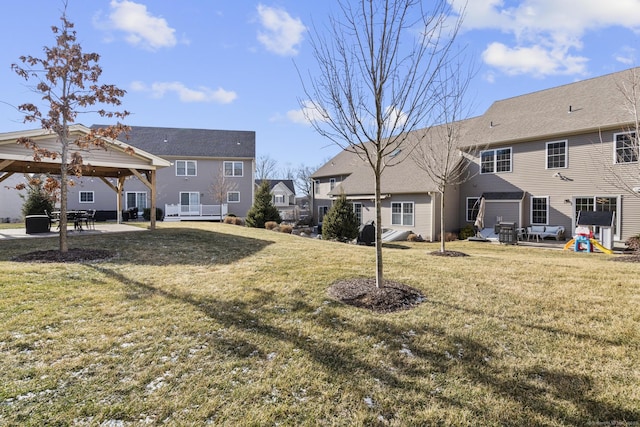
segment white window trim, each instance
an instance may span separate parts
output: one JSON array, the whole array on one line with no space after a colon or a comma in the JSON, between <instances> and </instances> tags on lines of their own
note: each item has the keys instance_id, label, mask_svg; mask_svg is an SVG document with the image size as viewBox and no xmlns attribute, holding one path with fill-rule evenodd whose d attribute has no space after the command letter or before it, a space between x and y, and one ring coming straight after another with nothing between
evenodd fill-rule
<instances>
[{"instance_id":1,"label":"white window trim","mask_svg":"<svg viewBox=\"0 0 640 427\"><path fill-rule=\"evenodd\" d=\"M240 161L224 161L223 164L223 173L225 177L243 177L244 175L244 162ZM242 170L240 175L235 175L235 166L236 164L240 164ZM231 164L231 174L227 174L226 167L227 164Z\"/></svg>"},{"instance_id":2,"label":"white window trim","mask_svg":"<svg viewBox=\"0 0 640 427\"><path fill-rule=\"evenodd\" d=\"M613 164L618 165L637 164L639 161L631 162L618 162L617 137L619 135L634 134L636 131L626 131L624 132L618 132L613 134ZM637 157L640 158L640 147L636 138L636 148L639 152L637 153Z\"/></svg>"},{"instance_id":3,"label":"white window trim","mask_svg":"<svg viewBox=\"0 0 640 427\"><path fill-rule=\"evenodd\" d=\"M549 224L550 202L550 197L548 196L531 196L530 201L530 207L529 211L530 215L530 223L533 225L547 225ZM546 199L546 222L544 223L537 223L533 222L533 200L536 199Z\"/></svg>"},{"instance_id":4,"label":"white window trim","mask_svg":"<svg viewBox=\"0 0 640 427\"><path fill-rule=\"evenodd\" d=\"M175 163L175 170L176 176L190 177L191 176L197 176L197 161L195 160L176 160ZM179 174L178 171L178 163L181 163L179 162L184 162L184 167L185 173L183 174ZM188 172L189 168L188 167L189 162L194 164L194 169L195 171L193 175L190 175Z\"/></svg>"},{"instance_id":5,"label":"white window trim","mask_svg":"<svg viewBox=\"0 0 640 427\"><path fill-rule=\"evenodd\" d=\"M568 150L569 152L568 140L558 140L556 141L550 141L545 144L545 169L549 169L553 170L558 169L568 169ZM553 167L551 168L548 166L549 162L549 146L552 144L556 144L559 143L565 143L564 163L564 167Z\"/></svg>"},{"instance_id":6,"label":"white window trim","mask_svg":"<svg viewBox=\"0 0 640 427\"><path fill-rule=\"evenodd\" d=\"M391 215L390 222L391 226L396 226L415 227L415 203L411 201L395 201L390 204ZM393 204L401 204L401 224L393 224ZM412 205L412 210L411 217L412 215L411 224L404 224L404 204L408 204Z\"/></svg>"},{"instance_id":7,"label":"white window trim","mask_svg":"<svg viewBox=\"0 0 640 427\"><path fill-rule=\"evenodd\" d=\"M362 218L363 208L363 203L358 202L354 202L352 205L354 212L356 215L357 217L357 212L356 207L358 206L360 210L360 218L358 218L359 220L359 225L362 225Z\"/></svg>"},{"instance_id":8,"label":"white window trim","mask_svg":"<svg viewBox=\"0 0 640 427\"><path fill-rule=\"evenodd\" d=\"M475 200L474 205L480 201L481 197L467 197L465 201L465 212L466 222L475 222L476 218L469 218L470 211L468 207L469 207L469 202L471 199Z\"/></svg>"},{"instance_id":9,"label":"white window trim","mask_svg":"<svg viewBox=\"0 0 640 427\"><path fill-rule=\"evenodd\" d=\"M125 192L125 203L127 204L126 208L129 209L135 207L141 208L144 209L144 207L138 205L138 195L143 194L144 194L145 204L146 205L147 198L148 196L147 192L143 191L129 191ZM136 194L136 206L128 206L128 195L131 194Z\"/></svg>"},{"instance_id":10,"label":"white window trim","mask_svg":"<svg viewBox=\"0 0 640 427\"><path fill-rule=\"evenodd\" d=\"M484 150L480 152L479 161L479 171L482 175L486 174L490 174L511 173L513 170L513 151L512 147L501 147L497 148L488 150ZM509 150L509 170L505 171L497 171L497 166L498 160L497 156L497 152L502 150ZM493 172L482 172L482 155L489 152L493 152Z\"/></svg>"},{"instance_id":11,"label":"white window trim","mask_svg":"<svg viewBox=\"0 0 640 427\"><path fill-rule=\"evenodd\" d=\"M240 191L228 191L227 194L227 203L240 203ZM231 195L229 194L237 194L237 200L230 200L229 196Z\"/></svg>"},{"instance_id":12,"label":"white window trim","mask_svg":"<svg viewBox=\"0 0 640 427\"><path fill-rule=\"evenodd\" d=\"M93 191L79 191L78 195L79 201L79 203L86 204L91 204L95 203L95 192ZM84 194L91 194L91 201L83 201L82 199L82 195Z\"/></svg>"}]
</instances>

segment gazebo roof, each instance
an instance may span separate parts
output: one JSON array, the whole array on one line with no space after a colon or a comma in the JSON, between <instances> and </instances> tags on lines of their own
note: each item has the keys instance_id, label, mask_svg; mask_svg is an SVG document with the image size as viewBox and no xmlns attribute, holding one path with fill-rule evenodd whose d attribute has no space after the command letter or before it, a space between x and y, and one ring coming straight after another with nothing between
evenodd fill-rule
<instances>
[{"instance_id":1,"label":"gazebo roof","mask_svg":"<svg viewBox=\"0 0 640 427\"><path fill-rule=\"evenodd\" d=\"M129 145L119 140L105 139L107 148L93 147L82 149L78 148L83 160L83 167L82 174L86 176L107 177L121 177L133 175L169 166L171 164L166 160ZM17 144L17 140L26 137L37 143L39 147L54 151L60 151L60 146L55 133L44 129L31 130L5 133L0 134L0 172L21 173L46 173L59 176L61 162L59 157L55 159L44 157L40 160L34 160L33 151L21 144ZM74 139L80 136L90 133L90 129L82 125L71 125L69 129L70 137Z\"/></svg>"}]
</instances>

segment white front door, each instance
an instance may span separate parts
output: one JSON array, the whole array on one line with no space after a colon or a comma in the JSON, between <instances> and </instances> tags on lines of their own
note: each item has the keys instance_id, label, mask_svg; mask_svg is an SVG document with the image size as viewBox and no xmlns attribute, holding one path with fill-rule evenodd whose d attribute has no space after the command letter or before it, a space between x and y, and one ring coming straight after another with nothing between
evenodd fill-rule
<instances>
[{"instance_id":1,"label":"white front door","mask_svg":"<svg viewBox=\"0 0 640 427\"><path fill-rule=\"evenodd\" d=\"M200 211L200 196L199 192L181 192L180 195L181 215L199 215Z\"/></svg>"}]
</instances>

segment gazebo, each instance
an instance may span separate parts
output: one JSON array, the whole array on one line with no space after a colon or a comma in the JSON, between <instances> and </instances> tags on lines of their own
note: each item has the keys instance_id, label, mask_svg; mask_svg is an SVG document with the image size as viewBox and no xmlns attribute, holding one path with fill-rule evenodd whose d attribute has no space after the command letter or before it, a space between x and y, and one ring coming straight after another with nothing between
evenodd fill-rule
<instances>
[{"instance_id":1,"label":"gazebo","mask_svg":"<svg viewBox=\"0 0 640 427\"><path fill-rule=\"evenodd\" d=\"M117 223L122 222L123 190L126 177L134 176L149 188L151 199L151 229L155 229L156 191L156 170L171 165L166 160L135 148L121 141L108 139L106 143L106 149L94 146L80 150L83 159L82 176L100 178L106 185L117 193ZM38 161L34 160L33 151L29 148L17 143L19 138L29 138L37 143L39 147L53 151L59 151L60 147L55 133L44 129L21 131L0 134L0 183L16 173L60 175L61 160L45 157ZM90 129L82 125L71 125L69 129L70 139L75 139L79 136L89 134ZM117 180L115 185L106 178L113 178Z\"/></svg>"}]
</instances>

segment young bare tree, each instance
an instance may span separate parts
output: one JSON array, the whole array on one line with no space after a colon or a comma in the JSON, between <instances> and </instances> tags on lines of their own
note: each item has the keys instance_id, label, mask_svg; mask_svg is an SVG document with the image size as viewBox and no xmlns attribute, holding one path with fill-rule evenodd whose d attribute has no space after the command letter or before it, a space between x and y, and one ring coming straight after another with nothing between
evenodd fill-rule
<instances>
[{"instance_id":1,"label":"young bare tree","mask_svg":"<svg viewBox=\"0 0 640 427\"><path fill-rule=\"evenodd\" d=\"M355 153L371 167L375 178L376 240L376 287L383 287L381 199L380 190L384 169L401 163L409 155L410 150L400 150L404 145L410 132L429 123L439 88L436 80L439 76L439 70L451 60L452 47L461 23L461 16L455 17L449 0L426 2L419 0L361 0L355 1L337 0L342 16L330 18L327 36L316 30L312 35L311 41L318 68L318 75L309 75L309 83L304 84L307 100L301 100L300 105L316 131L343 149Z\"/></svg>"},{"instance_id":2,"label":"young bare tree","mask_svg":"<svg viewBox=\"0 0 640 427\"><path fill-rule=\"evenodd\" d=\"M465 98L466 93L473 74L473 69L463 70L462 63L445 65L441 68L442 78L437 80L440 87L440 96L437 100L435 111L441 122L436 126L414 132L422 134L416 137L417 141L412 153L412 157L418 167L425 172L435 184L440 196L440 252L445 252L445 237L446 217L445 208L446 190L451 186L462 184L472 177L472 173L469 167L471 163L462 155L464 149L465 155L476 156L480 149L479 145L468 140L463 142L463 137L469 124L470 107Z\"/></svg>"},{"instance_id":3,"label":"young bare tree","mask_svg":"<svg viewBox=\"0 0 640 427\"><path fill-rule=\"evenodd\" d=\"M627 76L618 82L616 89L622 100L623 118L628 124L622 133L617 135L614 141L614 161L606 161L612 155L610 150L601 137L599 142L603 155L593 160L605 165L605 172L602 176L604 181L630 195L640 197L640 142L640 68L632 68L626 72Z\"/></svg>"},{"instance_id":4,"label":"young bare tree","mask_svg":"<svg viewBox=\"0 0 640 427\"><path fill-rule=\"evenodd\" d=\"M44 47L45 57L21 56L20 61L26 66L12 65L12 69L21 77L28 81L34 78L38 84L32 89L41 96L48 110L44 112L36 104L26 103L17 107L24 115L24 122L40 122L41 127L55 133L60 151L51 151L40 148L36 142L28 138L21 138L18 142L33 150L34 161L46 157L60 160L60 233L59 248L61 252L68 252L67 233L67 188L69 175L82 176L83 161L81 151L92 146L106 149L106 139L116 139L122 132L126 133L129 129L120 123L106 128L94 129L87 135L75 138L70 135L69 128L76 120L80 113L97 113L102 117L124 119L129 113L125 111L108 111L103 109L91 110L95 105L120 105L125 92L113 85L99 84L99 79L103 69L98 65L99 55L95 53L83 53L81 46L77 42L73 23L66 18L66 1L61 16L62 25L51 27L57 41L53 47Z\"/></svg>"},{"instance_id":5,"label":"young bare tree","mask_svg":"<svg viewBox=\"0 0 640 427\"><path fill-rule=\"evenodd\" d=\"M210 187L210 191L214 201L221 205L227 202L227 196L228 192L237 190L238 187L236 182L229 179L224 174L223 168L224 167L220 166L218 173L213 176L212 183Z\"/></svg>"}]
</instances>

